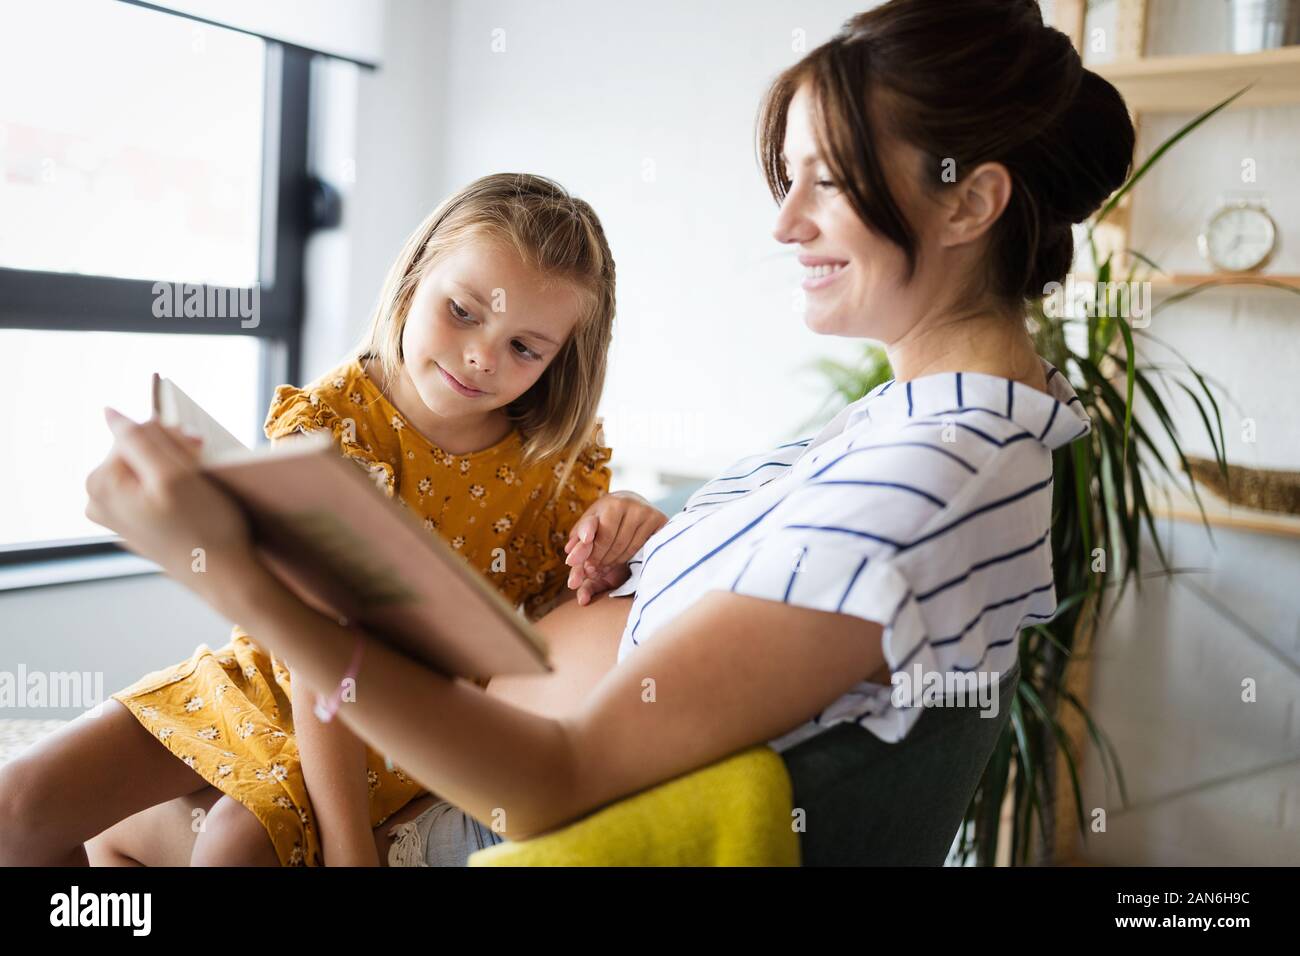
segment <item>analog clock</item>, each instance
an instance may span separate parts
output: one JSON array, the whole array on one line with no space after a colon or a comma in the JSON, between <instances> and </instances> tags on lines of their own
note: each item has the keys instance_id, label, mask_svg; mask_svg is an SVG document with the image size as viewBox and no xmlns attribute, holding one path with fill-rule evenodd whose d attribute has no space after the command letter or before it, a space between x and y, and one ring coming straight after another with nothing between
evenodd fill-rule
<instances>
[{"instance_id":1,"label":"analog clock","mask_svg":"<svg viewBox=\"0 0 1300 956\"><path fill-rule=\"evenodd\" d=\"M1200 252L1216 269L1227 272L1247 272L1257 269L1267 261L1274 251L1277 240L1276 224L1262 206L1248 202L1235 202L1223 206L1211 216L1199 238Z\"/></svg>"}]
</instances>

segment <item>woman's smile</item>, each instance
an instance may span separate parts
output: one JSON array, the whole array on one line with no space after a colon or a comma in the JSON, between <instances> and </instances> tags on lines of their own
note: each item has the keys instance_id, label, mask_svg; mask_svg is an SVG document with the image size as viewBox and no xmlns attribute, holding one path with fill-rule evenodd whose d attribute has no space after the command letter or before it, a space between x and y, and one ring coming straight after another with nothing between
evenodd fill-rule
<instances>
[{"instance_id":1,"label":"woman's smile","mask_svg":"<svg viewBox=\"0 0 1300 956\"><path fill-rule=\"evenodd\" d=\"M805 276L801 284L803 289L807 291L813 291L821 289L833 283L847 268L850 263L843 261L831 261L819 261L814 264L804 261L805 269Z\"/></svg>"}]
</instances>

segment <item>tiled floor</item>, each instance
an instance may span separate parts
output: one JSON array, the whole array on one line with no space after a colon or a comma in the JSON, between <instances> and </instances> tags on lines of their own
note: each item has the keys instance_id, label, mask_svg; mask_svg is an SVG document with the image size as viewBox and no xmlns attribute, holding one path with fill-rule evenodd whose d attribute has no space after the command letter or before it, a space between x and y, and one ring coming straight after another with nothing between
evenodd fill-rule
<instances>
[{"instance_id":1,"label":"tiled floor","mask_svg":"<svg viewBox=\"0 0 1300 956\"><path fill-rule=\"evenodd\" d=\"M1140 596L1131 589L1097 646L1090 699L1093 716L1115 745L1123 767L1129 800L1127 806L1101 769L1095 748L1090 747L1083 777L1085 807L1106 810L1105 831L1091 833L1082 855L1095 864L1119 866L1294 865L1300 858L1300 591L1295 587L1300 559L1295 540L1216 527L1213 546L1198 524L1166 524L1165 548L1179 574L1145 579ZM1159 563L1144 539L1143 566L1154 569Z\"/></svg>"}]
</instances>

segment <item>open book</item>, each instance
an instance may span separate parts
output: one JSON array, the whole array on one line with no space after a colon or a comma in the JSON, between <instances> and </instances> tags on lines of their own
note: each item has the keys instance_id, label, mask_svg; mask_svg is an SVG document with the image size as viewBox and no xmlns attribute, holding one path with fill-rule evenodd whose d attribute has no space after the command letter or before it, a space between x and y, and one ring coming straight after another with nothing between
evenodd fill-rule
<instances>
[{"instance_id":1,"label":"open book","mask_svg":"<svg viewBox=\"0 0 1300 956\"><path fill-rule=\"evenodd\" d=\"M316 609L355 623L369 634L450 676L477 679L499 675L550 671L544 639L469 562L435 533L424 529L394 501L388 499L354 463L344 458L325 434L305 434L253 451L244 446L170 380L153 375L153 415L167 425L184 425L203 438L202 470L238 500L249 519L260 557L285 584Z\"/></svg>"}]
</instances>

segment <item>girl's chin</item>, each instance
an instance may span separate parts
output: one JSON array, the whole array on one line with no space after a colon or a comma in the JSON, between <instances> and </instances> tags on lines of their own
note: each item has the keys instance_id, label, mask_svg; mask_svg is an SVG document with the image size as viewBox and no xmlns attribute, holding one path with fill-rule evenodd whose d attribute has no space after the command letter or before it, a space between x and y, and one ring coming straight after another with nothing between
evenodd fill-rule
<instances>
[{"instance_id":1,"label":"girl's chin","mask_svg":"<svg viewBox=\"0 0 1300 956\"><path fill-rule=\"evenodd\" d=\"M423 403L428 410L436 415L449 418L486 413L501 407L508 403L500 401L499 395L484 396L474 399L456 393L440 380L421 384L417 390Z\"/></svg>"}]
</instances>

